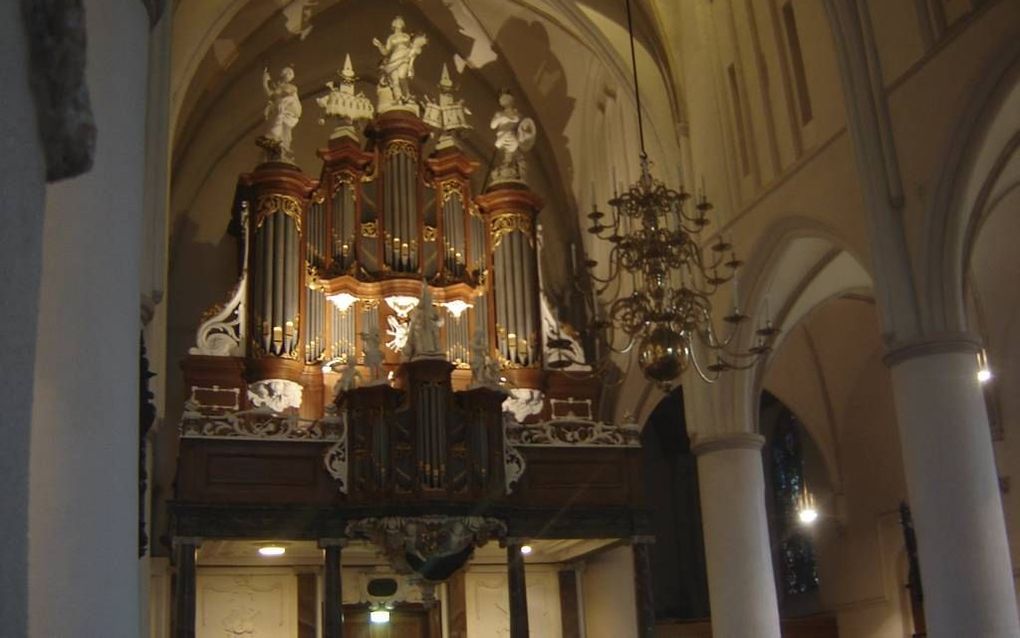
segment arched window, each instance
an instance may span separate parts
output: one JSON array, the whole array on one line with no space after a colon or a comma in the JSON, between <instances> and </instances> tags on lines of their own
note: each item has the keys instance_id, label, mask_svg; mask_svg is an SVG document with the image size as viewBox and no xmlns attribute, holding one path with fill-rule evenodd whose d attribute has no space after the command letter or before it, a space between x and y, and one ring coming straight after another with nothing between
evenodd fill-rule
<instances>
[{"instance_id":1,"label":"arched window","mask_svg":"<svg viewBox=\"0 0 1020 638\"><path fill-rule=\"evenodd\" d=\"M776 520L775 531L777 532L779 563L776 567L784 595L797 595L816 591L819 585L812 543L804 529L800 527L797 517L798 502L805 489L801 433L802 428L791 411L782 405L768 448L774 502L776 507Z\"/></svg>"}]
</instances>

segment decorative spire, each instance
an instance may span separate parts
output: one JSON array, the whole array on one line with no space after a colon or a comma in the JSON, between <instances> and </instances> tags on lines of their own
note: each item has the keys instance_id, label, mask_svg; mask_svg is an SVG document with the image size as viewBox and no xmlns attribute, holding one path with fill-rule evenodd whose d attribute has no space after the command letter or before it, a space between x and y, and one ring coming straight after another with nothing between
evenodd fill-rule
<instances>
[{"instance_id":1,"label":"decorative spire","mask_svg":"<svg viewBox=\"0 0 1020 638\"><path fill-rule=\"evenodd\" d=\"M327 94L315 99L325 113L318 123L325 124L326 118L339 120L338 124L331 135L331 139L347 136L357 139L357 130L354 125L358 120L370 120L374 115L374 108L370 100L362 93L356 92L355 85L357 79L349 54L347 54L342 68L338 73L340 80L339 87L332 80L325 83L329 90Z\"/></svg>"},{"instance_id":2,"label":"decorative spire","mask_svg":"<svg viewBox=\"0 0 1020 638\"><path fill-rule=\"evenodd\" d=\"M454 86L449 73L448 67L444 62L438 86L439 90L438 101L434 101L426 95L425 110L422 120L427 124L440 131L437 149L444 148L457 145L459 132L472 128L466 119L471 113L462 99L457 99L453 92Z\"/></svg>"}]
</instances>

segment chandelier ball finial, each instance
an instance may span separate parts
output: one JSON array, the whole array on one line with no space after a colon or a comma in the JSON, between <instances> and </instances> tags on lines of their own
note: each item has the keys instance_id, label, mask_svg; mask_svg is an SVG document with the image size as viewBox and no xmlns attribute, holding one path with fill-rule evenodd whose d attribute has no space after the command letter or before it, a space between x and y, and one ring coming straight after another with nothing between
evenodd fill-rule
<instances>
[{"instance_id":1,"label":"chandelier ball finial","mask_svg":"<svg viewBox=\"0 0 1020 638\"><path fill-rule=\"evenodd\" d=\"M638 351L639 363L643 371L648 378L659 383L667 383L677 380L687 367L688 357L688 345L682 334L665 325L659 325L653 329L641 340Z\"/></svg>"}]
</instances>

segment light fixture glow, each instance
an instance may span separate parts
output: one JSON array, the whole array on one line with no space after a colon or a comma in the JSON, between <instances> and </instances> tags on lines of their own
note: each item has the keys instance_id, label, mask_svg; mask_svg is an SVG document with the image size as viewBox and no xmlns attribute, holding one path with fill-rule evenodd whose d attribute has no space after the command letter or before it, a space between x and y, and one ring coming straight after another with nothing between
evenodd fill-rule
<instances>
[{"instance_id":1,"label":"light fixture glow","mask_svg":"<svg viewBox=\"0 0 1020 638\"><path fill-rule=\"evenodd\" d=\"M472 305L462 300L454 300L443 304L442 304L455 319L459 319L465 310L472 307Z\"/></svg>"},{"instance_id":2,"label":"light fixture glow","mask_svg":"<svg viewBox=\"0 0 1020 638\"><path fill-rule=\"evenodd\" d=\"M992 380L993 375L989 365L987 351L982 348L977 354L977 361L978 367L977 378L980 384L984 384Z\"/></svg>"},{"instance_id":3,"label":"light fixture glow","mask_svg":"<svg viewBox=\"0 0 1020 638\"><path fill-rule=\"evenodd\" d=\"M286 552L286 548L279 545L267 545L259 548L258 552L261 556L268 557L275 557L284 555Z\"/></svg>"},{"instance_id":4,"label":"light fixture glow","mask_svg":"<svg viewBox=\"0 0 1020 638\"><path fill-rule=\"evenodd\" d=\"M797 516L800 523L805 526L813 525L819 519L819 513L815 503L813 495L808 491L805 484L796 502Z\"/></svg>"},{"instance_id":5,"label":"light fixture glow","mask_svg":"<svg viewBox=\"0 0 1020 638\"><path fill-rule=\"evenodd\" d=\"M379 610L374 610L370 611L370 622L374 624L386 624L390 622L390 611L383 609Z\"/></svg>"},{"instance_id":6,"label":"light fixture glow","mask_svg":"<svg viewBox=\"0 0 1020 638\"><path fill-rule=\"evenodd\" d=\"M520 553L523 555L527 555L531 554L533 550L532 546L528 545L522 545L520 549Z\"/></svg>"},{"instance_id":7,"label":"light fixture glow","mask_svg":"<svg viewBox=\"0 0 1020 638\"><path fill-rule=\"evenodd\" d=\"M818 519L819 515L816 509L812 508L808 508L798 511L798 518L801 523L805 525L811 525Z\"/></svg>"},{"instance_id":8,"label":"light fixture glow","mask_svg":"<svg viewBox=\"0 0 1020 638\"><path fill-rule=\"evenodd\" d=\"M349 309L358 299L352 294L346 292L342 292L329 296L328 298L341 313L346 313Z\"/></svg>"}]
</instances>

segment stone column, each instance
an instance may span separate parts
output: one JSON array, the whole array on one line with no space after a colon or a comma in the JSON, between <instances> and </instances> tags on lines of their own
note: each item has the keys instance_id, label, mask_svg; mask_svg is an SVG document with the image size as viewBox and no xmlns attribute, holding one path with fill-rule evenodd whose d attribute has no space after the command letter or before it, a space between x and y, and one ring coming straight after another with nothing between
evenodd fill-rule
<instances>
[{"instance_id":1,"label":"stone column","mask_svg":"<svg viewBox=\"0 0 1020 638\"><path fill-rule=\"evenodd\" d=\"M192 538L174 538L174 543L176 575L174 593L174 638L194 638L196 634L196 605L197 601L196 580L196 553L201 544L200 539Z\"/></svg>"},{"instance_id":2,"label":"stone column","mask_svg":"<svg viewBox=\"0 0 1020 638\"><path fill-rule=\"evenodd\" d=\"M506 544L507 556L510 629L510 638L528 638L529 634L527 599L524 556L521 552L522 542L516 539L508 539Z\"/></svg>"},{"instance_id":3,"label":"stone column","mask_svg":"<svg viewBox=\"0 0 1020 638\"><path fill-rule=\"evenodd\" d=\"M885 360L891 369L907 485L917 538L929 638L968 636L999 638L1020 636L1009 549L984 398L977 377L977 345L962 338L954 341L929 342L892 351Z\"/></svg>"},{"instance_id":4,"label":"stone column","mask_svg":"<svg viewBox=\"0 0 1020 638\"><path fill-rule=\"evenodd\" d=\"M713 634L713 638L780 638L780 626L764 496L764 479L761 450L765 439L758 434L735 432L727 434L698 438L691 449L697 458Z\"/></svg>"},{"instance_id":5,"label":"stone column","mask_svg":"<svg viewBox=\"0 0 1020 638\"><path fill-rule=\"evenodd\" d=\"M651 545L654 541L654 537L643 537L635 537L632 542L634 569L634 581L638 638L654 638L655 632L655 615L653 583L650 561Z\"/></svg>"},{"instance_id":6,"label":"stone column","mask_svg":"<svg viewBox=\"0 0 1020 638\"><path fill-rule=\"evenodd\" d=\"M323 595L324 599L323 622L323 638L343 638L342 585L341 558L341 552L346 543L345 539L321 539L318 546L324 550L324 580Z\"/></svg>"},{"instance_id":7,"label":"stone column","mask_svg":"<svg viewBox=\"0 0 1020 638\"><path fill-rule=\"evenodd\" d=\"M0 120L0 192L3 196L0 212L0 300L0 352L4 352L0 375L0 410L4 441L0 448L0 539L0 627L10 636L23 636L27 634L28 577L29 439L37 333L37 314L42 255L42 236L45 184L45 171L42 148L37 129L34 103L29 88L28 42L20 2L4 2L0 8L0 41L4 41L4 53L0 57L0 75L5 79L4 112Z\"/></svg>"},{"instance_id":8,"label":"stone column","mask_svg":"<svg viewBox=\"0 0 1020 638\"><path fill-rule=\"evenodd\" d=\"M146 81L149 22L144 3L134 0L86 0L87 60L85 69L97 130L94 164L89 173L49 185L46 198L31 432L29 526L29 634L33 636L138 636L140 631L138 547L138 432L140 299L139 274L144 172Z\"/></svg>"}]
</instances>

